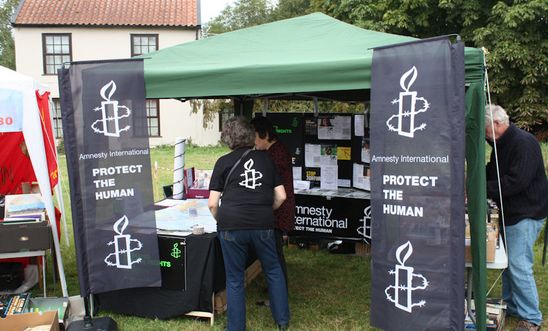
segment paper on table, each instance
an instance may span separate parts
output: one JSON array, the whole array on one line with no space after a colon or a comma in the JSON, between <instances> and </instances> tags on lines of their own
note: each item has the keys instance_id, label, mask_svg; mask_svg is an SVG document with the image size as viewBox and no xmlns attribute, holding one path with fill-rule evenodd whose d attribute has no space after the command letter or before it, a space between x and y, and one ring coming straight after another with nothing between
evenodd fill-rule
<instances>
[{"instance_id":1,"label":"paper on table","mask_svg":"<svg viewBox=\"0 0 548 331\"><path fill-rule=\"evenodd\" d=\"M175 206L181 204L185 202L185 200L171 199L165 199L155 203L156 206L166 207L170 207Z\"/></svg>"},{"instance_id":2,"label":"paper on table","mask_svg":"<svg viewBox=\"0 0 548 331\"><path fill-rule=\"evenodd\" d=\"M365 126L364 121L365 115L361 115L357 114L359 115L354 115L354 122L355 132L355 136L364 136L365 132L364 131Z\"/></svg>"},{"instance_id":3,"label":"paper on table","mask_svg":"<svg viewBox=\"0 0 548 331\"><path fill-rule=\"evenodd\" d=\"M349 188L351 186L351 182L350 179L341 179L339 178L337 183L338 187L344 187Z\"/></svg>"},{"instance_id":4,"label":"paper on table","mask_svg":"<svg viewBox=\"0 0 548 331\"><path fill-rule=\"evenodd\" d=\"M293 181L294 185L294 189L297 190L306 190L310 189L310 182L308 181L299 180L295 180Z\"/></svg>"},{"instance_id":5,"label":"paper on table","mask_svg":"<svg viewBox=\"0 0 548 331\"><path fill-rule=\"evenodd\" d=\"M185 200L183 204L178 205L156 211L156 222L157 228L161 230L176 231L191 232L194 225L200 225L204 226L205 232L209 233L216 232L217 228L217 223L211 214L207 205L207 199L194 199L192 200Z\"/></svg>"}]
</instances>

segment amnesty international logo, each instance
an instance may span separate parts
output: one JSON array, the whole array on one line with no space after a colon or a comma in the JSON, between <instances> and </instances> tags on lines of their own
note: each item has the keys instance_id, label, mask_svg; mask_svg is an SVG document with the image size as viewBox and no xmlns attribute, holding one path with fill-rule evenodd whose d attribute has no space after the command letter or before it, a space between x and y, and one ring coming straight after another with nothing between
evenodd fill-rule
<instances>
[{"instance_id":1,"label":"amnesty international logo","mask_svg":"<svg viewBox=\"0 0 548 331\"><path fill-rule=\"evenodd\" d=\"M117 221L113 226L113 230L118 234L114 236L114 240L107 243L108 246L114 245L114 252L109 254L104 260L107 266L112 266L121 269L132 269L132 265L136 263L140 263L142 259L140 258L133 260L132 259L131 253L142 249L143 245L139 240L131 238L131 235L123 233L129 222L127 216L124 216ZM136 247L132 248L131 244L136 242Z\"/></svg>"},{"instance_id":2,"label":"amnesty international logo","mask_svg":"<svg viewBox=\"0 0 548 331\"><path fill-rule=\"evenodd\" d=\"M362 222L362 226L361 226L357 228L357 232L364 237L367 242L371 242L371 206L366 206L368 207L364 208L364 213L363 218L362 218L358 220Z\"/></svg>"},{"instance_id":3,"label":"amnesty international logo","mask_svg":"<svg viewBox=\"0 0 548 331\"><path fill-rule=\"evenodd\" d=\"M259 181L263 176L264 175L260 172L254 169L253 168L254 163L253 159L249 159L244 165L245 170L244 173L240 174L240 176L245 178L238 184L241 186L243 186L247 188L254 189L262 185Z\"/></svg>"},{"instance_id":4,"label":"amnesty international logo","mask_svg":"<svg viewBox=\"0 0 548 331\"><path fill-rule=\"evenodd\" d=\"M173 246L171 253L171 256L177 259L181 257L181 252L182 252L178 247L178 243L175 243Z\"/></svg>"},{"instance_id":5,"label":"amnesty international logo","mask_svg":"<svg viewBox=\"0 0 548 331\"><path fill-rule=\"evenodd\" d=\"M419 290L424 290L429 286L429 282L423 275L414 273L414 267L404 265L413 252L413 248L411 243L408 241L404 244L400 245L396 251L396 258L399 263L395 265L395 270L390 270L389 274L394 276L394 285L388 286L385 290L386 298L398 308L407 312L411 313L413 307L423 307L426 303L425 299L418 302L413 302L413 292ZM420 282L414 286L414 279L416 279ZM390 294L391 291L393 295Z\"/></svg>"},{"instance_id":6,"label":"amnesty international logo","mask_svg":"<svg viewBox=\"0 0 548 331\"><path fill-rule=\"evenodd\" d=\"M130 116L131 111L127 106L121 105L120 106L118 100L110 100L116 90L116 86L115 82L111 80L108 84L104 85L101 89L100 94L104 101L101 101L101 106L93 109L95 111L101 111L101 118L95 121L91 126L94 133L102 133L104 136L119 137L121 132L129 130L131 126L127 125L122 127L120 120Z\"/></svg>"},{"instance_id":7,"label":"amnesty international logo","mask_svg":"<svg viewBox=\"0 0 548 331\"><path fill-rule=\"evenodd\" d=\"M412 138L414 137L414 132L424 130L426 127L426 123L422 123L416 127L415 118L417 114L425 112L429 109L430 105L426 99L422 97L417 97L417 91L410 91L412 85L417 77L417 68L414 66L400 77L400 86L404 91L399 93L399 99L395 99L390 103L399 105L399 113L391 116L386 122L389 131L395 131L399 135ZM421 101L423 103L422 108L417 110L417 101ZM394 120L397 119L397 124L394 126Z\"/></svg>"}]
</instances>

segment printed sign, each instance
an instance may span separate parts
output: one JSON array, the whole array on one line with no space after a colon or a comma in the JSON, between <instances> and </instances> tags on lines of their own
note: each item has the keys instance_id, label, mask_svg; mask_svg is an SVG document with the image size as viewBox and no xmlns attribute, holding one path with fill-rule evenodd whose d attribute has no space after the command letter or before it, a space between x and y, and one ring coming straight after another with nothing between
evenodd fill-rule
<instances>
[{"instance_id":1,"label":"printed sign","mask_svg":"<svg viewBox=\"0 0 548 331\"><path fill-rule=\"evenodd\" d=\"M22 131L23 101L23 96L21 92L13 90L7 89L0 89L0 132L17 132Z\"/></svg>"},{"instance_id":2,"label":"printed sign","mask_svg":"<svg viewBox=\"0 0 548 331\"><path fill-rule=\"evenodd\" d=\"M160 256L160 261L162 280L162 289L181 290L186 290L187 278L187 249L186 238L162 235L158 237Z\"/></svg>"},{"instance_id":3,"label":"printed sign","mask_svg":"<svg viewBox=\"0 0 548 331\"><path fill-rule=\"evenodd\" d=\"M62 69L59 75L64 136L71 193L71 200L77 252L81 295L85 295L135 287L161 286L160 266L153 200L149 145L147 131L143 69L143 61L127 60L129 61L72 63L69 69Z\"/></svg>"},{"instance_id":4,"label":"printed sign","mask_svg":"<svg viewBox=\"0 0 548 331\"><path fill-rule=\"evenodd\" d=\"M371 109L371 148L368 155L371 166L372 254L373 258L371 320L373 326L386 330L462 330L464 326L464 134L464 46L459 42L453 45L446 37L378 49L374 51L372 70Z\"/></svg>"},{"instance_id":5,"label":"printed sign","mask_svg":"<svg viewBox=\"0 0 548 331\"><path fill-rule=\"evenodd\" d=\"M369 200L365 199L358 199L333 197L328 200L324 196L319 196L296 194L296 205L295 228L291 235L300 236L313 236L357 240L361 240L367 242L371 239L371 223ZM340 206L345 206L345 208L340 208Z\"/></svg>"}]
</instances>

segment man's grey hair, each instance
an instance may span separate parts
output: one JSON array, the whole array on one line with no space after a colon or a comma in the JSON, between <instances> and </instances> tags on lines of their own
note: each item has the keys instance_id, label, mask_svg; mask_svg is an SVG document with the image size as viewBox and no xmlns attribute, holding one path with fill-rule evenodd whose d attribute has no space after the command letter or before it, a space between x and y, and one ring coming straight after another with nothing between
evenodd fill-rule
<instances>
[{"instance_id":1,"label":"man's grey hair","mask_svg":"<svg viewBox=\"0 0 548 331\"><path fill-rule=\"evenodd\" d=\"M255 135L255 131L249 120L242 116L239 116L230 118L226 121L223 129L221 135L221 141L227 145L232 150L243 147L251 147L254 145Z\"/></svg>"},{"instance_id":2,"label":"man's grey hair","mask_svg":"<svg viewBox=\"0 0 548 331\"><path fill-rule=\"evenodd\" d=\"M491 120L504 124L509 124L509 117L506 112L501 106L497 105L486 105L485 110L485 123L486 127L491 125Z\"/></svg>"}]
</instances>

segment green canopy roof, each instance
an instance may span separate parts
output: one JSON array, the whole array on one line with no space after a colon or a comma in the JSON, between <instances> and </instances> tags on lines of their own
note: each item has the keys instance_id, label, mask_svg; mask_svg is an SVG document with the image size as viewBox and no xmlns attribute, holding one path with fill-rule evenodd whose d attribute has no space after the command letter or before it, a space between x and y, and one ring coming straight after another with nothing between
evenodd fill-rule
<instances>
[{"instance_id":1,"label":"green canopy roof","mask_svg":"<svg viewBox=\"0 0 548 331\"><path fill-rule=\"evenodd\" d=\"M144 60L146 92L148 98L219 98L238 96L280 98L288 99L318 96L336 100L361 101L369 100L371 81L372 48L418 40L414 38L366 30L342 22L320 13L275 22L219 35L169 48L143 56ZM466 93L466 145L468 208L472 229L473 272L476 307L477 330L485 330L486 311L485 232L486 201L484 163L485 159L483 67L483 53L480 49L465 48L465 78L469 87Z\"/></svg>"},{"instance_id":2,"label":"green canopy roof","mask_svg":"<svg viewBox=\"0 0 548 331\"><path fill-rule=\"evenodd\" d=\"M200 40L182 44L145 55L145 75L147 98L178 98L219 97L245 95L254 95L259 96L277 94L323 95L337 100L368 100L371 76L372 48L386 45L413 41L415 38L366 30L337 20L321 13L307 15L222 34ZM469 56L481 51L474 49L467 49L467 75L473 71L468 65ZM473 61L477 68L481 69L482 62Z\"/></svg>"}]
</instances>

